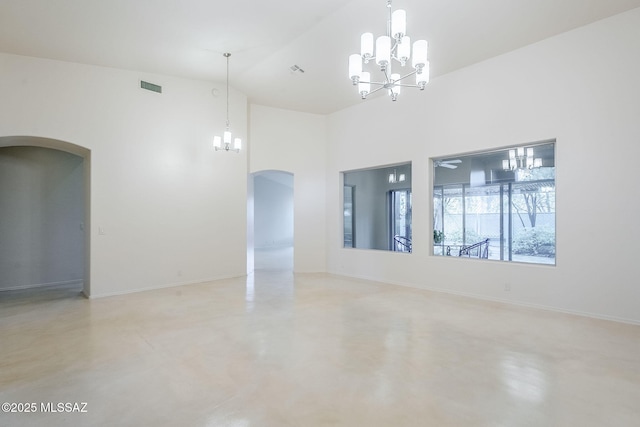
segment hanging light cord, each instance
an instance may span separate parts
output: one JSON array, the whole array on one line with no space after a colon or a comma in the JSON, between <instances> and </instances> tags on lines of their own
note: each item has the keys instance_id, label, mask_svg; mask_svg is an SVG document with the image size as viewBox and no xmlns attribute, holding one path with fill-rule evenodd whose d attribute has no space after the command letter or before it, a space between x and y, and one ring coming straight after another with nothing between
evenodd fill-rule
<instances>
[{"instance_id":1,"label":"hanging light cord","mask_svg":"<svg viewBox=\"0 0 640 427\"><path fill-rule=\"evenodd\" d=\"M232 55L229 53L223 53L226 58L226 112L226 130L229 130L230 126L229 119L229 57Z\"/></svg>"}]
</instances>

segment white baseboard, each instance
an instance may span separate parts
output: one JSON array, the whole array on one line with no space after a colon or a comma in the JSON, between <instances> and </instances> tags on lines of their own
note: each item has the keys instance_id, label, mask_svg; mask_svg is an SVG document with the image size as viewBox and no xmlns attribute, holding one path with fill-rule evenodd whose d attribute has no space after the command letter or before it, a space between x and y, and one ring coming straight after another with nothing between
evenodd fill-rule
<instances>
[{"instance_id":1,"label":"white baseboard","mask_svg":"<svg viewBox=\"0 0 640 427\"><path fill-rule=\"evenodd\" d=\"M448 289L426 286L420 286L410 283L383 281L379 279L358 275L351 275L340 273L329 273L338 276L343 276L372 282L383 283L400 286L447 294L488 301L514 305L529 308L549 311L590 318L634 325L640 325L640 320L619 317L562 308L524 302L491 297L483 295L464 292L453 291Z\"/></svg>"},{"instance_id":2,"label":"white baseboard","mask_svg":"<svg viewBox=\"0 0 640 427\"><path fill-rule=\"evenodd\" d=\"M115 296L131 294L141 292L157 290L199 284L237 278L247 276L246 275L237 275L223 276L212 278L193 280L194 281L177 282L154 286L112 292L108 292L97 294L92 293L87 297L90 299L94 299Z\"/></svg>"},{"instance_id":3,"label":"white baseboard","mask_svg":"<svg viewBox=\"0 0 640 427\"><path fill-rule=\"evenodd\" d=\"M82 284L85 281L82 279L75 279L77 280L64 281L35 284L18 285L14 286L4 287L0 288L0 292L5 291L25 290L29 289L42 288L46 288L62 286Z\"/></svg>"}]
</instances>

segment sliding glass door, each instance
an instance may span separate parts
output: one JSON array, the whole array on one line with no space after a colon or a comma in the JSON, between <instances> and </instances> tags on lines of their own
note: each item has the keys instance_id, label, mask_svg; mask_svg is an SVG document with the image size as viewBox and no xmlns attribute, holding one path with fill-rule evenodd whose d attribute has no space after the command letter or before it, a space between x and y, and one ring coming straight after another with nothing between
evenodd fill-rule
<instances>
[{"instance_id":1,"label":"sliding glass door","mask_svg":"<svg viewBox=\"0 0 640 427\"><path fill-rule=\"evenodd\" d=\"M540 180L520 183L493 184L472 187L467 184L438 186L434 188L434 255L443 255L458 256L462 248L479 244L488 239L488 258L492 259L536 263L555 264L555 180Z\"/></svg>"},{"instance_id":2,"label":"sliding glass door","mask_svg":"<svg viewBox=\"0 0 640 427\"><path fill-rule=\"evenodd\" d=\"M390 236L391 250L406 252L411 252L412 248L412 223L411 219L412 213L412 205L411 192L408 188L401 190L393 190L389 192L390 220Z\"/></svg>"}]
</instances>

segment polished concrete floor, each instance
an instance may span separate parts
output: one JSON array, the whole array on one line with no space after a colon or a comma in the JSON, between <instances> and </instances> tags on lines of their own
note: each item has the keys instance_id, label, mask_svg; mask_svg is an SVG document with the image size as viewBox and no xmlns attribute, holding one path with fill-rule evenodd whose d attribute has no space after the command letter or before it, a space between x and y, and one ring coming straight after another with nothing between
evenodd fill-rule
<instances>
[{"instance_id":1,"label":"polished concrete floor","mask_svg":"<svg viewBox=\"0 0 640 427\"><path fill-rule=\"evenodd\" d=\"M293 426L640 426L640 327L322 274L294 274L284 271L259 271L248 277L93 300L82 299L76 291L63 289L34 297L26 293L0 294L0 402L37 403L36 413L0 413L1 426ZM60 403L86 403L85 412L41 412Z\"/></svg>"},{"instance_id":2,"label":"polished concrete floor","mask_svg":"<svg viewBox=\"0 0 640 427\"><path fill-rule=\"evenodd\" d=\"M290 245L289 247L267 248L256 248L254 252L254 266L255 270L266 271L282 270L293 271L293 266L294 248Z\"/></svg>"}]
</instances>

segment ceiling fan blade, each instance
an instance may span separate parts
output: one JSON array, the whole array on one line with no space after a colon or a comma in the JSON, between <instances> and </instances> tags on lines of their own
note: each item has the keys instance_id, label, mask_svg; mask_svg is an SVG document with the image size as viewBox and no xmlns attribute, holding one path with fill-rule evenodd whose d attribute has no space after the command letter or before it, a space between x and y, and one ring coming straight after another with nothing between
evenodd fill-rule
<instances>
[{"instance_id":1,"label":"ceiling fan blade","mask_svg":"<svg viewBox=\"0 0 640 427\"><path fill-rule=\"evenodd\" d=\"M453 160L446 160L442 161L442 163L455 164L461 163L463 161L459 159L455 159Z\"/></svg>"},{"instance_id":2,"label":"ceiling fan blade","mask_svg":"<svg viewBox=\"0 0 640 427\"><path fill-rule=\"evenodd\" d=\"M457 166L450 164L446 163L442 163L440 164L439 165L439 166L451 169L456 169L457 167Z\"/></svg>"}]
</instances>

